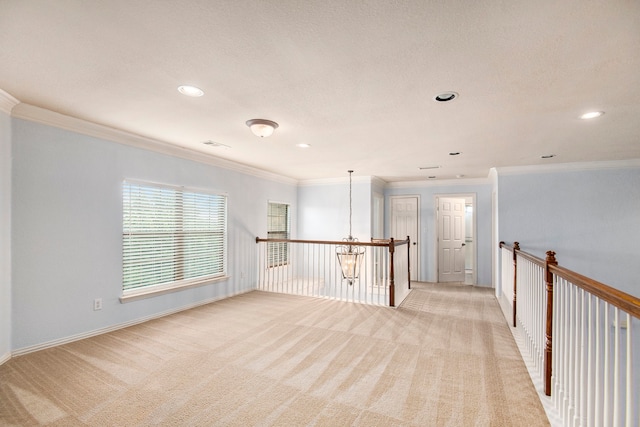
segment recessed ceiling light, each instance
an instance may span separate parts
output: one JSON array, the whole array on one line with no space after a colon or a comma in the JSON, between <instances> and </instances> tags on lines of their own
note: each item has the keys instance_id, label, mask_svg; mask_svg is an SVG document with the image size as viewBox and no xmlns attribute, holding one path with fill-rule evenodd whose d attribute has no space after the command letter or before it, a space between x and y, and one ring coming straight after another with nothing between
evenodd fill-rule
<instances>
[{"instance_id":1,"label":"recessed ceiling light","mask_svg":"<svg viewBox=\"0 0 640 427\"><path fill-rule=\"evenodd\" d=\"M456 178L462 178L466 175L460 174L456 175Z\"/></svg>"},{"instance_id":2,"label":"recessed ceiling light","mask_svg":"<svg viewBox=\"0 0 640 427\"><path fill-rule=\"evenodd\" d=\"M436 102L447 102L451 101L455 99L459 96L457 92L449 91L448 92L444 92L437 95L433 98Z\"/></svg>"},{"instance_id":3,"label":"recessed ceiling light","mask_svg":"<svg viewBox=\"0 0 640 427\"><path fill-rule=\"evenodd\" d=\"M428 176L428 179L436 179L436 176Z\"/></svg>"},{"instance_id":4,"label":"recessed ceiling light","mask_svg":"<svg viewBox=\"0 0 640 427\"><path fill-rule=\"evenodd\" d=\"M461 152L450 152L449 155L452 156L456 156L461 154Z\"/></svg>"},{"instance_id":5,"label":"recessed ceiling light","mask_svg":"<svg viewBox=\"0 0 640 427\"><path fill-rule=\"evenodd\" d=\"M585 120L590 119L596 118L601 116L605 113L602 111L592 111L594 112L589 112L581 115L580 118Z\"/></svg>"},{"instance_id":6,"label":"recessed ceiling light","mask_svg":"<svg viewBox=\"0 0 640 427\"><path fill-rule=\"evenodd\" d=\"M311 146L310 144L304 143L303 143L296 144L297 147L302 148L310 148Z\"/></svg>"},{"instance_id":7,"label":"recessed ceiling light","mask_svg":"<svg viewBox=\"0 0 640 427\"><path fill-rule=\"evenodd\" d=\"M187 96L194 97L200 97L204 95L204 93L201 89L194 86L187 85L183 85L178 87L178 91L183 94Z\"/></svg>"},{"instance_id":8,"label":"recessed ceiling light","mask_svg":"<svg viewBox=\"0 0 640 427\"><path fill-rule=\"evenodd\" d=\"M542 155L541 158L543 159L547 159L552 158L556 156L555 154L550 154L546 155Z\"/></svg>"},{"instance_id":9,"label":"recessed ceiling light","mask_svg":"<svg viewBox=\"0 0 640 427\"><path fill-rule=\"evenodd\" d=\"M420 170L422 170L437 169L441 167L439 166L426 166L424 167L419 167Z\"/></svg>"}]
</instances>

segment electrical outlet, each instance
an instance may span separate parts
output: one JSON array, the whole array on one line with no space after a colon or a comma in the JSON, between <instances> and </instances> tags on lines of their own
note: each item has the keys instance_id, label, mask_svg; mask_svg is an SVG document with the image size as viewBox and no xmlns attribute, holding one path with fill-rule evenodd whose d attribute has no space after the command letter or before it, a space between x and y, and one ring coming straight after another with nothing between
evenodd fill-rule
<instances>
[{"instance_id":1,"label":"electrical outlet","mask_svg":"<svg viewBox=\"0 0 640 427\"><path fill-rule=\"evenodd\" d=\"M93 300L95 301L94 302L93 307L94 311L97 311L102 309L102 300L101 298L97 298Z\"/></svg>"}]
</instances>

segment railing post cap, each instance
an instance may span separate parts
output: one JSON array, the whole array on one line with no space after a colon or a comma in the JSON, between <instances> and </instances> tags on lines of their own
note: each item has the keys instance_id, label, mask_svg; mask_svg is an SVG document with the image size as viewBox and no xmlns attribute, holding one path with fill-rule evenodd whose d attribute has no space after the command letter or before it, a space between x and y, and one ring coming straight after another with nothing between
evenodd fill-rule
<instances>
[{"instance_id":1,"label":"railing post cap","mask_svg":"<svg viewBox=\"0 0 640 427\"><path fill-rule=\"evenodd\" d=\"M517 242L514 242L514 249L519 250L520 250L519 242L515 241Z\"/></svg>"},{"instance_id":2,"label":"railing post cap","mask_svg":"<svg viewBox=\"0 0 640 427\"><path fill-rule=\"evenodd\" d=\"M546 262L549 263L557 263L557 261L555 257L556 253L553 251L547 251L546 254Z\"/></svg>"}]
</instances>

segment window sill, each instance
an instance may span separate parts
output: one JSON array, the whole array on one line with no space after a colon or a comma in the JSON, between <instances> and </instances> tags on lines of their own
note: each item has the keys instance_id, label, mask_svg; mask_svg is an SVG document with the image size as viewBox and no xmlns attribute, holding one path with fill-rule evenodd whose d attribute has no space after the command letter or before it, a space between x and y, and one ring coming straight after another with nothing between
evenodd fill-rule
<instances>
[{"instance_id":1,"label":"window sill","mask_svg":"<svg viewBox=\"0 0 640 427\"><path fill-rule=\"evenodd\" d=\"M228 280L231 277L226 275L215 278L192 282L179 284L166 287L150 287L128 292L120 297L120 302L125 303L153 297L165 294L214 283Z\"/></svg>"}]
</instances>

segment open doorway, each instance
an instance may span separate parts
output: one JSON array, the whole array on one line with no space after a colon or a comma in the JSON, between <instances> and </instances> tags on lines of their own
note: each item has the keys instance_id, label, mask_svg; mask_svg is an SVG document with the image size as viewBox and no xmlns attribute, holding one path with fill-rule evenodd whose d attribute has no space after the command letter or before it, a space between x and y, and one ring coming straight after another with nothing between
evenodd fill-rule
<instances>
[{"instance_id":1,"label":"open doorway","mask_svg":"<svg viewBox=\"0 0 640 427\"><path fill-rule=\"evenodd\" d=\"M477 284L477 268L476 215L476 194L443 194L436 196L436 228L437 232L436 247L438 274L438 282L473 284Z\"/></svg>"}]
</instances>

